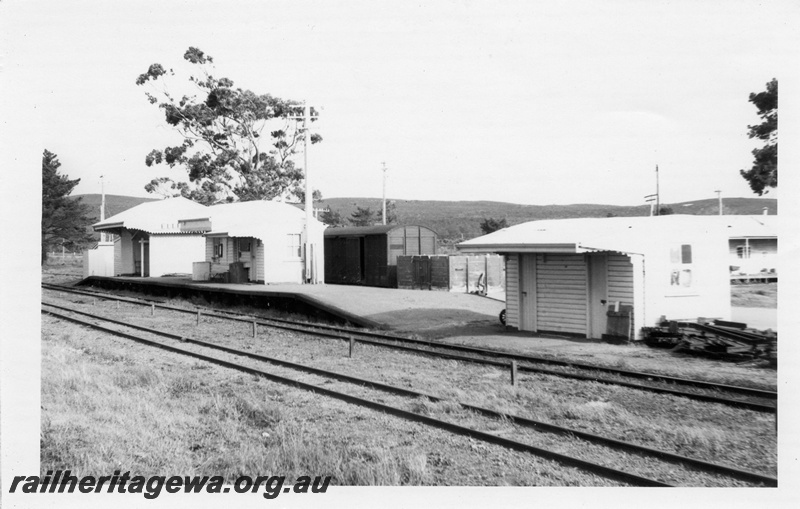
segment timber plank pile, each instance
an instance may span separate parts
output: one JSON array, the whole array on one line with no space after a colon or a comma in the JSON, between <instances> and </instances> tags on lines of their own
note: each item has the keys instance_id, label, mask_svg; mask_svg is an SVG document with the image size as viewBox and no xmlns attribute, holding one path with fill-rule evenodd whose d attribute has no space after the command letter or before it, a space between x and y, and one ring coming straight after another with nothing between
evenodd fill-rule
<instances>
[{"instance_id":1,"label":"timber plank pile","mask_svg":"<svg viewBox=\"0 0 800 509\"><path fill-rule=\"evenodd\" d=\"M698 318L697 322L671 321L664 319L655 327L648 327L643 329L645 343L649 346L659 348L671 348L673 352L685 353L732 361L767 360L774 366L777 362L777 333L769 329L762 331L751 328L742 323Z\"/></svg>"}]
</instances>

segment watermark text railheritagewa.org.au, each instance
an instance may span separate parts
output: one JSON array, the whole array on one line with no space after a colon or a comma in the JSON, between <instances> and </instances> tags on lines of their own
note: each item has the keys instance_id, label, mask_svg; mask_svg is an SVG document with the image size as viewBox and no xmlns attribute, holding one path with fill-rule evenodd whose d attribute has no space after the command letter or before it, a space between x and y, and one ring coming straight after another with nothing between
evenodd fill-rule
<instances>
[{"instance_id":1,"label":"watermark text railheritagewa.org.au","mask_svg":"<svg viewBox=\"0 0 800 509\"><path fill-rule=\"evenodd\" d=\"M223 476L131 476L129 470L123 474L118 470L112 475L96 477L92 476L77 477L72 475L70 470L47 471L46 476L14 476L9 493L63 493L131 493L142 494L147 499L155 499L164 491L168 493L227 493L232 490L236 493L262 493L263 498L274 499L281 493L325 493L330 483L330 476L322 477L299 476L292 485L284 486L286 480L285 476L239 476L231 486L225 486Z\"/></svg>"}]
</instances>

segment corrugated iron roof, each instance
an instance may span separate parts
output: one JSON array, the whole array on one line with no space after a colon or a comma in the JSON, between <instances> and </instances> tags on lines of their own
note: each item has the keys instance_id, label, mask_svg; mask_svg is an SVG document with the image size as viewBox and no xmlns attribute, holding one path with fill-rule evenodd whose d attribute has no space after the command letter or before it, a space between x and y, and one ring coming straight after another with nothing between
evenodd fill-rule
<instances>
[{"instance_id":1,"label":"corrugated iron roof","mask_svg":"<svg viewBox=\"0 0 800 509\"><path fill-rule=\"evenodd\" d=\"M208 207L182 197L175 197L162 200L147 202L138 205L92 225L95 231L102 231L123 228L139 230L152 234L182 233L179 226L179 220L187 216L207 214Z\"/></svg>"},{"instance_id":2,"label":"corrugated iron roof","mask_svg":"<svg viewBox=\"0 0 800 509\"><path fill-rule=\"evenodd\" d=\"M689 231L719 235L724 234L728 239L747 232L751 236L759 236L775 230L768 225L775 224L773 219L764 220L767 216L715 216L667 215L666 216L644 217L586 218L533 221L513 226L457 244L457 248L462 251L549 252L566 252L606 251L635 252L656 236L666 236Z\"/></svg>"},{"instance_id":3,"label":"corrugated iron roof","mask_svg":"<svg viewBox=\"0 0 800 509\"><path fill-rule=\"evenodd\" d=\"M181 218L185 221L210 218L211 230L208 235L224 233L233 237L255 237L263 240L269 236L269 231L289 227L293 229L301 228L305 220L305 211L287 203L262 200L255 201L239 202L216 205L207 208L194 218L187 216ZM324 228L324 224L312 218L312 229L319 229Z\"/></svg>"}]
</instances>

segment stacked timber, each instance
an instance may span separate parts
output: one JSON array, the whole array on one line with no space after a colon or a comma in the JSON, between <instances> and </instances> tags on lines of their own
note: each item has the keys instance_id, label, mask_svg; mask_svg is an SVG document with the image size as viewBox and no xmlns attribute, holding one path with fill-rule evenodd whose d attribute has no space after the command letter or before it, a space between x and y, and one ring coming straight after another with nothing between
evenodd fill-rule
<instances>
[{"instance_id":1,"label":"stacked timber","mask_svg":"<svg viewBox=\"0 0 800 509\"><path fill-rule=\"evenodd\" d=\"M671 348L673 352L687 353L726 360L743 361L758 359L768 360L773 366L777 360L777 333L769 329L764 331L748 328L746 324L719 320L706 320L700 317L697 322L684 322L661 320L658 327L643 328L644 342L652 347L663 348Z\"/></svg>"}]
</instances>

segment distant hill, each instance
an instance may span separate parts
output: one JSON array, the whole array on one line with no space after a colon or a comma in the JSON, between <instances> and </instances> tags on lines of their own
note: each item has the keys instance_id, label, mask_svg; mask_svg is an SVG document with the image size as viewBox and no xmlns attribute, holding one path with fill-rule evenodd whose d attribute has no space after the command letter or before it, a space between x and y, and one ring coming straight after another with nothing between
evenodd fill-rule
<instances>
[{"instance_id":1,"label":"distant hill","mask_svg":"<svg viewBox=\"0 0 800 509\"><path fill-rule=\"evenodd\" d=\"M116 195L106 195L106 218L122 212L135 206L150 201L155 201L155 199ZM83 204L89 207L89 215L92 219L91 224L98 222L100 219L100 208L102 201L102 194L85 194L72 196L69 198L81 199ZM91 228L91 225L87 225L87 230L92 236L94 241L98 241L100 237L99 233L95 233Z\"/></svg>"},{"instance_id":2,"label":"distant hill","mask_svg":"<svg viewBox=\"0 0 800 509\"><path fill-rule=\"evenodd\" d=\"M533 220L587 217L632 216L645 216L650 214L649 205L623 206L592 204L550 205L523 205L503 202L483 201L394 200L399 223L424 225L436 231L443 243L450 244L482 235L479 224L486 218L506 219L509 226ZM723 198L724 214L735 215L761 214L765 206L771 216L777 214L777 200L765 198ZM348 219L357 207L368 207L377 213L381 210L382 203L380 198L329 198L314 204L319 208L330 208ZM714 198L689 202L661 204L672 209L674 214L713 215L718 214L718 201ZM132 207L156 199L114 195L106 195L106 218ZM97 222L100 216L101 195L97 194L78 195L91 210Z\"/></svg>"},{"instance_id":3,"label":"distant hill","mask_svg":"<svg viewBox=\"0 0 800 509\"><path fill-rule=\"evenodd\" d=\"M149 198L136 197L117 195L106 195L106 217L120 213L142 203L153 201L157 199ZM82 199L82 203L86 205L90 208L90 213L92 217L99 221L100 217L100 207L102 200L102 194L86 194L72 196L72 198L78 198Z\"/></svg>"},{"instance_id":4,"label":"distant hill","mask_svg":"<svg viewBox=\"0 0 800 509\"><path fill-rule=\"evenodd\" d=\"M482 234L479 224L486 218L505 219L511 225L534 220L589 217L630 216L645 216L650 214L650 205L632 206L623 206L592 204L552 205L526 205L489 201L440 201L394 200L399 223L424 225L434 229L444 243L451 243L476 237ZM777 214L777 200L765 198L723 198L724 214L735 215L761 214L765 206L771 215ZM380 198L329 198L321 201L317 207L328 208L338 212L345 218L349 218L357 206L370 208L377 213L383 205ZM709 215L718 214L718 201L714 198L689 202L664 204L676 214Z\"/></svg>"}]
</instances>

